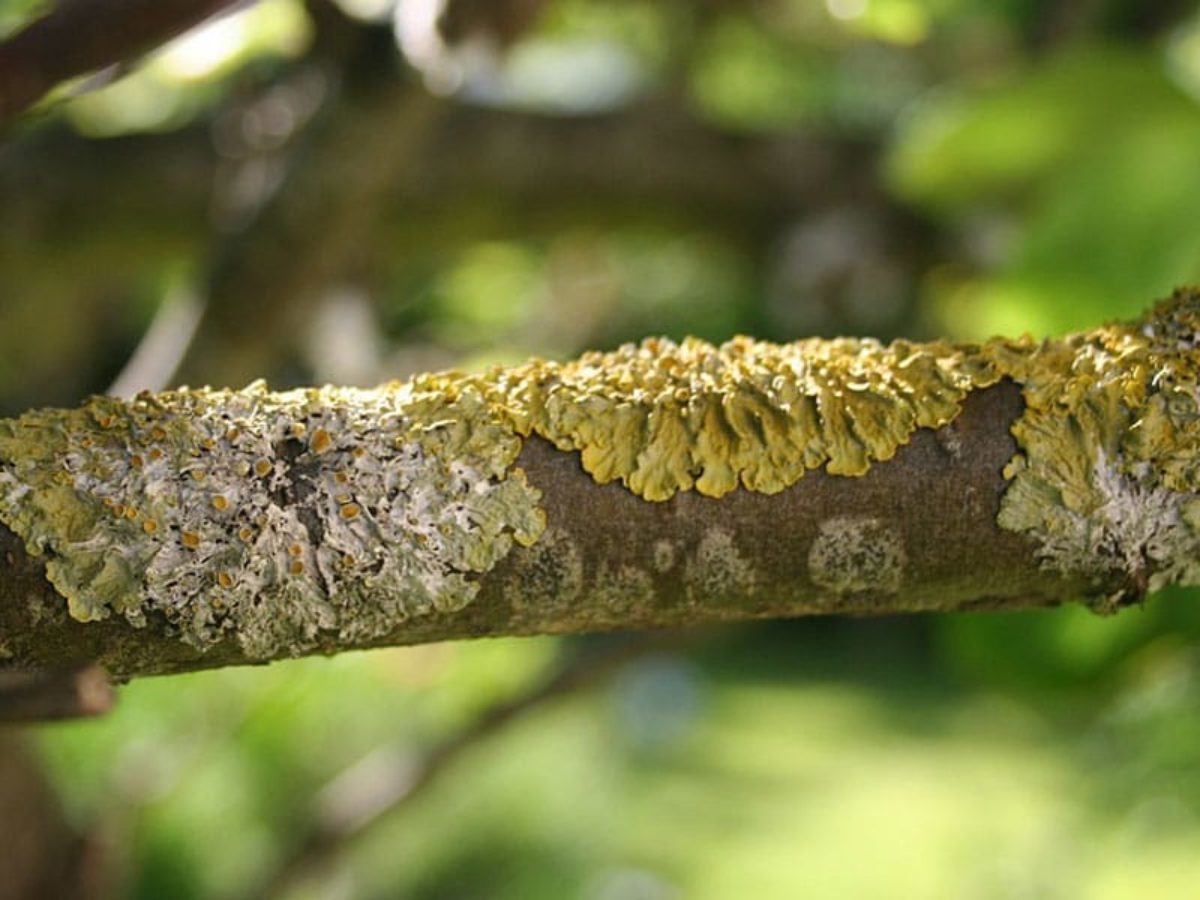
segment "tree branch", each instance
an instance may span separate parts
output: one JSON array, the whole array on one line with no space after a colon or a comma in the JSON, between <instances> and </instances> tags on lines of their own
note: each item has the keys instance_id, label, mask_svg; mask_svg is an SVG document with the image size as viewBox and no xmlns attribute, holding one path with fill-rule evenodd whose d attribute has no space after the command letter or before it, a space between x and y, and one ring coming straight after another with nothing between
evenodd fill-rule
<instances>
[{"instance_id":1,"label":"tree branch","mask_svg":"<svg viewBox=\"0 0 1200 900\"><path fill-rule=\"evenodd\" d=\"M421 796L468 751L548 705L603 683L636 659L667 647L663 640L633 636L578 651L549 676L520 695L487 708L462 729L419 755L407 744L381 746L336 775L315 796L310 820L297 830L297 841L280 863L248 896L263 898L283 897L305 880L323 872L354 842Z\"/></svg>"},{"instance_id":2,"label":"tree branch","mask_svg":"<svg viewBox=\"0 0 1200 900\"><path fill-rule=\"evenodd\" d=\"M0 44L0 129L6 125L62 81L134 59L214 15L229 11L244 0L60 0L49 12Z\"/></svg>"},{"instance_id":3,"label":"tree branch","mask_svg":"<svg viewBox=\"0 0 1200 900\"><path fill-rule=\"evenodd\" d=\"M448 373L371 391L329 388L273 394L260 385L238 392L204 390L143 396L131 403L99 397L77 411L36 411L0 424L0 517L13 532L0 537L9 576L0 587L0 636L8 668L35 669L98 662L119 678L358 648L491 635L573 633L829 613L864 614L1050 605L1083 596L1100 612L1113 611L1168 583L1200 583L1200 416L1196 405L1200 292L1183 290L1139 321L1045 342L995 340L983 346L810 340L780 347L738 339L721 347L653 341L561 365L538 361L477 376Z\"/></svg>"},{"instance_id":4,"label":"tree branch","mask_svg":"<svg viewBox=\"0 0 1200 900\"><path fill-rule=\"evenodd\" d=\"M107 712L113 704L113 692L106 673L97 665L85 665L80 667L59 671L44 671L32 672L10 671L0 672L0 722L38 721L99 715Z\"/></svg>"},{"instance_id":5,"label":"tree branch","mask_svg":"<svg viewBox=\"0 0 1200 900\"><path fill-rule=\"evenodd\" d=\"M716 500L687 491L661 503L648 503L617 484L599 485L580 468L578 455L563 453L538 437L527 440L516 463L540 492L547 518L546 537L530 548L516 547L480 580L479 596L458 613L410 618L381 633L355 641L322 634L312 651L327 653L356 648L489 636L658 628L820 613L881 613L1052 605L1081 595L1086 582L1043 572L1030 539L1003 530L995 523L1005 483L1000 471L1017 450L1009 429L1022 410L1019 392L1013 385L1000 385L969 397L955 422L937 432L923 428L888 462L855 479L811 471L791 488L772 496L742 489ZM44 559L28 555L17 537L6 529L0 536L8 576L0 586L0 628L10 665L33 669L95 659L118 678L258 662L230 638L202 650L167 634L173 630L161 619L136 628L117 617L83 623L69 616L65 601L46 579ZM896 597L860 592L827 597L809 581L806 563L821 522L846 516L894 520L904 529L909 575L907 590ZM753 571L761 587L752 598L739 595L738 572ZM707 578L713 590L693 589Z\"/></svg>"}]
</instances>

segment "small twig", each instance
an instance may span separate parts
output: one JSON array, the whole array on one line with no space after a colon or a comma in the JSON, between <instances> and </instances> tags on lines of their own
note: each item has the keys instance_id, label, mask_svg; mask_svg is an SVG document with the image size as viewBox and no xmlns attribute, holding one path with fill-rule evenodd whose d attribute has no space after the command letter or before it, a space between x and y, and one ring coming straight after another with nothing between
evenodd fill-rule
<instances>
[{"instance_id":1,"label":"small twig","mask_svg":"<svg viewBox=\"0 0 1200 900\"><path fill-rule=\"evenodd\" d=\"M175 288L165 296L151 323L132 355L107 391L112 396L131 398L142 390L159 391L167 387L190 346L205 306L194 292L186 288Z\"/></svg>"},{"instance_id":2,"label":"small twig","mask_svg":"<svg viewBox=\"0 0 1200 900\"><path fill-rule=\"evenodd\" d=\"M493 705L461 731L419 756L400 743L381 746L334 777L314 798L314 812L306 832L293 850L254 893L254 897L280 897L301 881L323 870L352 842L387 817L401 809L432 784L462 753L553 701L579 693L602 682L632 660L662 649L669 638L654 636L600 641L601 646L577 653L547 679L516 698Z\"/></svg>"},{"instance_id":3,"label":"small twig","mask_svg":"<svg viewBox=\"0 0 1200 900\"><path fill-rule=\"evenodd\" d=\"M94 716L107 712L113 705L114 693L107 674L100 666L91 664L68 670L28 672L0 672L0 723L31 722Z\"/></svg>"}]
</instances>

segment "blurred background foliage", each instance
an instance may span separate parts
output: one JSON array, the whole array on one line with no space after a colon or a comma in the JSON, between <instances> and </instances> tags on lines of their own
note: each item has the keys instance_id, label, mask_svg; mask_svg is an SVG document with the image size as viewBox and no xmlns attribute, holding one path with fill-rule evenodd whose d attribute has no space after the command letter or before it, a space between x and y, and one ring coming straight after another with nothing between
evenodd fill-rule
<instances>
[{"instance_id":1,"label":"blurred background foliage","mask_svg":"<svg viewBox=\"0 0 1200 900\"><path fill-rule=\"evenodd\" d=\"M0 406L6 414L105 390L124 368L125 388L171 382L376 382L427 369L571 354L652 334L788 338L838 333L979 339L997 331L1049 335L1132 314L1200 272L1200 13L1191 2L972 0L564 0L457 4L457 33L432 41L425 0L263 0L163 46L130 70L64 86L0 146ZM275 894L294 897L581 898L588 900L761 897L1189 898L1200 876L1200 596L1176 590L1109 621L1081 611L775 623L688 635L553 703L536 702L464 748L429 785ZM425 647L134 682L104 720L42 727L28 734L66 818L95 862L95 896L215 898L255 896L297 848L322 804L355 804L470 729L495 704L517 701L592 640L537 639ZM18 29L47 4L0 0L0 36Z\"/></svg>"}]
</instances>

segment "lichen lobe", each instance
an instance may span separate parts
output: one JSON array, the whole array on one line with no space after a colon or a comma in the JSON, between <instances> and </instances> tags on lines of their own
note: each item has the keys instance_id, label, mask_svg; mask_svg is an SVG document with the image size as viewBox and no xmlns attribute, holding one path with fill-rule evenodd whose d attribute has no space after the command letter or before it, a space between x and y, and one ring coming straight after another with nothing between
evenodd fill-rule
<instances>
[{"instance_id":1,"label":"lichen lobe","mask_svg":"<svg viewBox=\"0 0 1200 900\"><path fill-rule=\"evenodd\" d=\"M606 353L591 353L564 365L534 361L512 370L490 372L487 381L501 390L495 396L521 434L538 434L565 450L579 450L584 469L599 483L619 481L642 498L658 502L688 489L717 498L739 487L770 494L790 487L809 470L822 467L832 474L852 476L865 473L872 462L890 459L918 427L939 427L957 416L963 398L973 388L993 382L1001 376L985 357L942 343L920 344L901 340L885 345L873 339L804 340L780 346L739 336L717 347L690 337L679 344L656 337Z\"/></svg>"}]
</instances>

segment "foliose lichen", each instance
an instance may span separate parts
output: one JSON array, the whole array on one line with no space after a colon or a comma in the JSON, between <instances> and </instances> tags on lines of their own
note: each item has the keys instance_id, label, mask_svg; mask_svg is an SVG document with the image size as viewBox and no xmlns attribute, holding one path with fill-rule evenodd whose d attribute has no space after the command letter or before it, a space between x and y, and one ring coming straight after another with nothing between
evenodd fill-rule
<instances>
[{"instance_id":1,"label":"foliose lichen","mask_svg":"<svg viewBox=\"0 0 1200 900\"><path fill-rule=\"evenodd\" d=\"M32 553L47 555L47 577L66 598L71 616L84 622L119 615L135 625L162 620L189 642L203 648L231 633L251 658L305 652L327 631L348 642L371 638L414 616L452 613L470 602L478 588L474 577L490 569L516 543L532 544L545 526L538 493L512 465L521 443L470 386L438 397L436 418L423 414L429 400L412 384L368 391L328 388L272 393L258 383L242 391L184 390L123 401L99 396L78 409L37 411L0 423L0 518L23 538Z\"/></svg>"},{"instance_id":2,"label":"foliose lichen","mask_svg":"<svg viewBox=\"0 0 1200 900\"><path fill-rule=\"evenodd\" d=\"M873 461L889 460L918 427L938 427L956 416L967 391L1001 377L988 358L941 343L920 344L900 339L886 345L871 339L806 340L780 346L739 336L717 347L691 337L678 344L665 339L651 339L607 353L590 353L564 365L537 361L490 377L505 388L497 398L521 434L539 434L564 450L579 450L583 467L600 483L619 481L644 499L659 501L688 490L718 498L739 487L772 494L794 484L807 470L823 467L833 475L861 475Z\"/></svg>"},{"instance_id":3,"label":"foliose lichen","mask_svg":"<svg viewBox=\"0 0 1200 900\"><path fill-rule=\"evenodd\" d=\"M998 522L1003 527L1035 536L1045 567L1065 573L1122 574L1128 586L1096 603L1104 611L1168 583L1200 584L1200 353L1200 291L1182 289L1138 321L1107 326L1037 346L1012 365L1011 376L1022 385L1026 409L1012 429L1021 450L1004 471L1012 483L1004 495Z\"/></svg>"}]
</instances>

